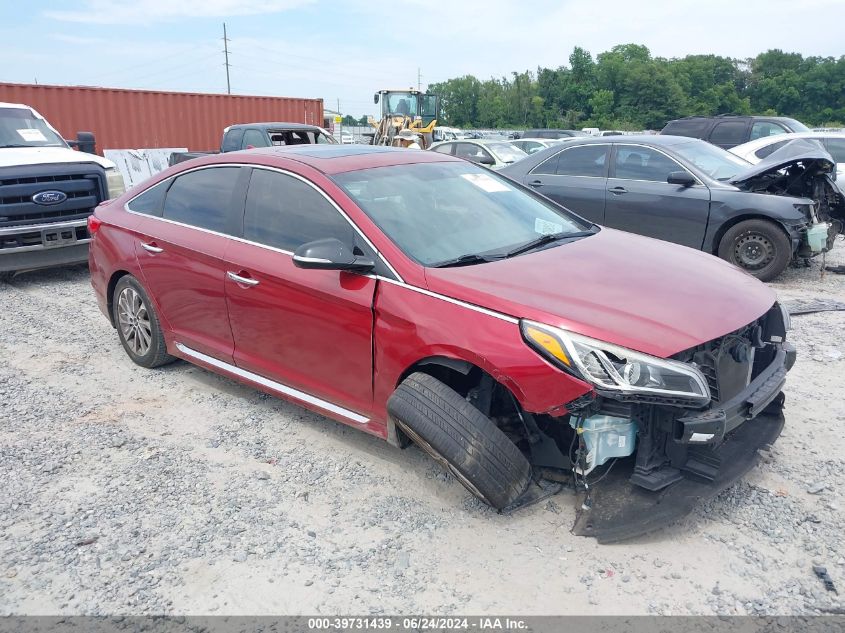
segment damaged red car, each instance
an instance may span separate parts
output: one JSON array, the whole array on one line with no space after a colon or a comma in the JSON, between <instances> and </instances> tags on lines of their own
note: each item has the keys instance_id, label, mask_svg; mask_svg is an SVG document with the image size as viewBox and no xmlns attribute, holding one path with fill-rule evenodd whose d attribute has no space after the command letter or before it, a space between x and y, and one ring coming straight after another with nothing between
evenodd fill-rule
<instances>
[{"instance_id":1,"label":"damaged red car","mask_svg":"<svg viewBox=\"0 0 845 633\"><path fill-rule=\"evenodd\" d=\"M785 340L790 320L769 288L732 265L696 250L596 226L517 183L470 163L438 153L380 147L306 146L232 153L185 162L98 208L90 220L90 270L97 299L131 360L150 369L179 358L286 399L403 447L413 442L448 469L471 493L497 509L510 510L547 496L569 483L583 494L575 532L605 541L623 539L664 526L739 478L755 464L758 449L775 441L784 425L782 388L796 352Z\"/></svg>"}]
</instances>

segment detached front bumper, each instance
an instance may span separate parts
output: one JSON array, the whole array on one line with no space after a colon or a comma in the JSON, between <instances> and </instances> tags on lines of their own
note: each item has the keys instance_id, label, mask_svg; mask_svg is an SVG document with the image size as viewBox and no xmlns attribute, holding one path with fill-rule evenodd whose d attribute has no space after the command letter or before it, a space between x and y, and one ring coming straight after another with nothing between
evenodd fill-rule
<instances>
[{"instance_id":1,"label":"detached front bumper","mask_svg":"<svg viewBox=\"0 0 845 633\"><path fill-rule=\"evenodd\" d=\"M725 436L745 422L758 416L780 393L786 380L787 373L795 363L796 355L795 349L790 343L782 343L772 363L767 367L741 392L726 402L703 412L691 413L676 420L673 431L673 439L677 442L685 444L717 444L723 440Z\"/></svg>"},{"instance_id":2,"label":"detached front bumper","mask_svg":"<svg viewBox=\"0 0 845 633\"><path fill-rule=\"evenodd\" d=\"M779 391L774 400L753 419L738 427L712 455L722 464L714 480L686 477L660 492L651 492L631 483L622 469L611 471L606 480L590 492L591 508L580 512L572 531L577 535L594 537L601 543L622 541L659 529L687 515L696 505L714 496L737 481L758 463L758 450L775 442L785 425L782 411L783 397Z\"/></svg>"}]
</instances>

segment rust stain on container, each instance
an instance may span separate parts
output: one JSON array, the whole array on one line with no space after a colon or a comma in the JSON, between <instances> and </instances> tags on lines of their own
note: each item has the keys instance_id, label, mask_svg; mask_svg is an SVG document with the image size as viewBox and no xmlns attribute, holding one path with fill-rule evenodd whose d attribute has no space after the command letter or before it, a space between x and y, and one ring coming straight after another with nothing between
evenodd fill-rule
<instances>
[{"instance_id":1,"label":"rust stain on container","mask_svg":"<svg viewBox=\"0 0 845 633\"><path fill-rule=\"evenodd\" d=\"M193 151L219 149L223 128L236 123L263 122L297 122L323 126L323 99L171 92L93 87L0 83L0 102L22 103L35 108L67 139L75 139L78 131L89 131L95 134L98 154L105 149L120 149L185 147Z\"/></svg>"}]
</instances>

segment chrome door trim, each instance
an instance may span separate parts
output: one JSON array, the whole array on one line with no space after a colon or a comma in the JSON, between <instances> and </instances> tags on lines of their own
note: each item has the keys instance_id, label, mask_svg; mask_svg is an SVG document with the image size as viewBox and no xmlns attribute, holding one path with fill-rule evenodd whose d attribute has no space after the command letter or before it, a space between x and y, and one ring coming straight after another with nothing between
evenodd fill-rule
<instances>
[{"instance_id":1,"label":"chrome door trim","mask_svg":"<svg viewBox=\"0 0 845 633\"><path fill-rule=\"evenodd\" d=\"M384 263L397 280L405 282L387 259L357 225L329 195L319 187L308 179L293 172L281 168L250 163L230 163L226 162L203 165L181 171L151 186L127 200L123 207L124 211L132 214L150 218L176 225L231 239L243 243L260 247L269 250L292 256L293 252L223 233L153 215L133 211L128 206L136 198L150 190L166 183L182 175L204 169L223 167L238 167L258 169L277 172L296 178L311 187L326 199L335 209L353 228Z\"/></svg>"},{"instance_id":2,"label":"chrome door trim","mask_svg":"<svg viewBox=\"0 0 845 633\"><path fill-rule=\"evenodd\" d=\"M231 271L227 271L227 277L231 280L237 283L252 287L258 285L260 280L240 276L236 273Z\"/></svg>"},{"instance_id":3,"label":"chrome door trim","mask_svg":"<svg viewBox=\"0 0 845 633\"><path fill-rule=\"evenodd\" d=\"M358 424L368 424L370 419L357 413L340 406L307 393L243 369L197 351L178 342L174 345L183 354L197 360L240 377L250 382L257 384L295 399L312 405L347 419Z\"/></svg>"}]
</instances>

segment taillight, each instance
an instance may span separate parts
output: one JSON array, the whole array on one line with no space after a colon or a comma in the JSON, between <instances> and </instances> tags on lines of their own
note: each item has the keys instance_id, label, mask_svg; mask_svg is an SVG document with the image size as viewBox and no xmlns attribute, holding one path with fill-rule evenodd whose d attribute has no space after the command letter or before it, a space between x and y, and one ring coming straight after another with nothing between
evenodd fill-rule
<instances>
[{"instance_id":1,"label":"taillight","mask_svg":"<svg viewBox=\"0 0 845 633\"><path fill-rule=\"evenodd\" d=\"M94 237L102 225L102 221L93 214L88 216L87 223L88 231L90 236Z\"/></svg>"}]
</instances>

